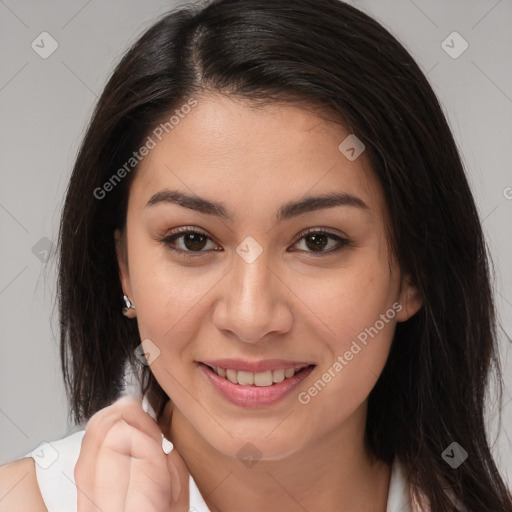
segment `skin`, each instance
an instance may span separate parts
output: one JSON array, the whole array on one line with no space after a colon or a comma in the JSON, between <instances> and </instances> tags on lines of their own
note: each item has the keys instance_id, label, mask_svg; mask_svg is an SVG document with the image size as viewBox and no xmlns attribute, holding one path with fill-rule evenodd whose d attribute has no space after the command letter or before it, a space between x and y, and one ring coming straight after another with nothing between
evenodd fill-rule
<instances>
[{"instance_id":1,"label":"skin","mask_svg":"<svg viewBox=\"0 0 512 512\"><path fill-rule=\"evenodd\" d=\"M137 309L129 312L137 319L141 340L150 339L160 352L150 368L170 399L159 425L181 455L212 512L305 510L385 511L391 467L373 458L364 445L367 399L386 362L396 324L406 320L422 306L416 289L390 256L385 224L387 215L385 199L364 152L354 162L347 159L337 148L351 132L299 106L273 104L261 108L213 94L196 97L198 104L144 158L131 184L125 229L115 232L122 287ZM199 369L196 361L225 357L255 360L274 358L313 363L318 366L293 392L277 403L257 410L239 407L223 399ZM306 406L297 401L298 393L311 387L361 333L397 302L403 307ZM366 209L346 205L320 209L276 223L276 213L285 203L336 191L352 194L366 203ZM164 189L172 189L222 203L234 219L230 221L170 203L159 203L146 208L150 196ZM173 251L160 240L180 226L194 227L208 236L202 245L186 244L186 236L168 244L184 251L196 247L200 256L188 258ZM352 242L341 247L337 238L325 238L329 244L319 256L311 239L300 234L307 228L322 228ZM260 257L248 264L235 250L250 235L263 248ZM250 468L241 463L236 453L250 442L261 452L261 459Z\"/></svg>"}]
</instances>

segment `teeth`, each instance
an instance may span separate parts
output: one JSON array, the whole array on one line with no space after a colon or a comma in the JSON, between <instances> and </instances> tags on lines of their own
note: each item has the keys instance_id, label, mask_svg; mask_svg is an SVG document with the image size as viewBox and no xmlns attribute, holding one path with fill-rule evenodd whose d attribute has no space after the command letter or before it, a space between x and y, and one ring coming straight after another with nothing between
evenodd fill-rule
<instances>
[{"instance_id":1,"label":"teeth","mask_svg":"<svg viewBox=\"0 0 512 512\"><path fill-rule=\"evenodd\" d=\"M293 376L304 368L293 369L292 368L272 370L256 373L244 371L238 371L230 369L224 369L220 367L213 367L215 373L221 377L225 378L235 384L250 386L268 387L274 383L278 383Z\"/></svg>"},{"instance_id":2,"label":"teeth","mask_svg":"<svg viewBox=\"0 0 512 512\"><path fill-rule=\"evenodd\" d=\"M238 371L237 374L237 380L238 384L245 385L253 385L254 383L255 378L255 374L251 372L242 371Z\"/></svg>"},{"instance_id":3,"label":"teeth","mask_svg":"<svg viewBox=\"0 0 512 512\"><path fill-rule=\"evenodd\" d=\"M285 370L283 369L277 369L279 370L275 370L272 372L273 378L273 382L277 383L282 382L285 378Z\"/></svg>"},{"instance_id":4,"label":"teeth","mask_svg":"<svg viewBox=\"0 0 512 512\"><path fill-rule=\"evenodd\" d=\"M227 379L233 383L237 384L237 376L238 372L234 370L228 369L226 370L227 378Z\"/></svg>"},{"instance_id":5,"label":"teeth","mask_svg":"<svg viewBox=\"0 0 512 512\"><path fill-rule=\"evenodd\" d=\"M254 385L259 386L271 386L273 383L273 372L269 370L269 371L262 372L254 374Z\"/></svg>"},{"instance_id":6,"label":"teeth","mask_svg":"<svg viewBox=\"0 0 512 512\"><path fill-rule=\"evenodd\" d=\"M294 375L295 371L294 369L285 369L284 372L284 377L287 378L288 378Z\"/></svg>"}]
</instances>

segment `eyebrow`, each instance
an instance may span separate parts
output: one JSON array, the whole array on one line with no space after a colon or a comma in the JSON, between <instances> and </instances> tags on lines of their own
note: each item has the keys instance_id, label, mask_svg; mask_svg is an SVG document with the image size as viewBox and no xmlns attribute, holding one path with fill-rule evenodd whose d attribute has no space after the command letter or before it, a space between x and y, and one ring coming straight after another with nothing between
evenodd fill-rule
<instances>
[{"instance_id":1,"label":"eyebrow","mask_svg":"<svg viewBox=\"0 0 512 512\"><path fill-rule=\"evenodd\" d=\"M362 199L354 195L342 192L335 192L333 193L317 196L308 196L300 200L288 202L279 208L277 215L277 222L284 221L300 215L322 209L330 208L338 206L347 206L356 207L365 210L370 209ZM174 204L205 214L219 217L227 221L232 221L233 217L222 203L212 201L193 195L188 195L179 191L166 189L153 194L145 206L150 207L161 203Z\"/></svg>"}]
</instances>

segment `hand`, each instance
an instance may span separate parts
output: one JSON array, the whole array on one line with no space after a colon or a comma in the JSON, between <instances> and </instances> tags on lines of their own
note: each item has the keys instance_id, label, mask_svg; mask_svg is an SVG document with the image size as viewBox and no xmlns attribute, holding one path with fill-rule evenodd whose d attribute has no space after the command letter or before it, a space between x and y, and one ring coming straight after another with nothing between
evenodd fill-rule
<instances>
[{"instance_id":1,"label":"hand","mask_svg":"<svg viewBox=\"0 0 512 512\"><path fill-rule=\"evenodd\" d=\"M189 508L189 473L183 459L174 448L168 456L162 449L162 432L150 415L143 411L141 399L130 396L124 396L111 405L95 413L87 423L79 457L74 470L75 482L77 486L78 512L187 512Z\"/></svg>"}]
</instances>

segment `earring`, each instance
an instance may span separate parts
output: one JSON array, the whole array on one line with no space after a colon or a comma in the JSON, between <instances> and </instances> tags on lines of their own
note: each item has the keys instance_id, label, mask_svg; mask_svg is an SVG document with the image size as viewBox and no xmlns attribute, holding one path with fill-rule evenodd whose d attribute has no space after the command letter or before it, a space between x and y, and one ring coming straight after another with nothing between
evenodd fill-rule
<instances>
[{"instance_id":1,"label":"earring","mask_svg":"<svg viewBox=\"0 0 512 512\"><path fill-rule=\"evenodd\" d=\"M126 316L132 317L130 310L131 309L135 310L135 308L131 301L130 301L126 295L123 295L123 299L125 303L125 307L122 310L123 314Z\"/></svg>"}]
</instances>

